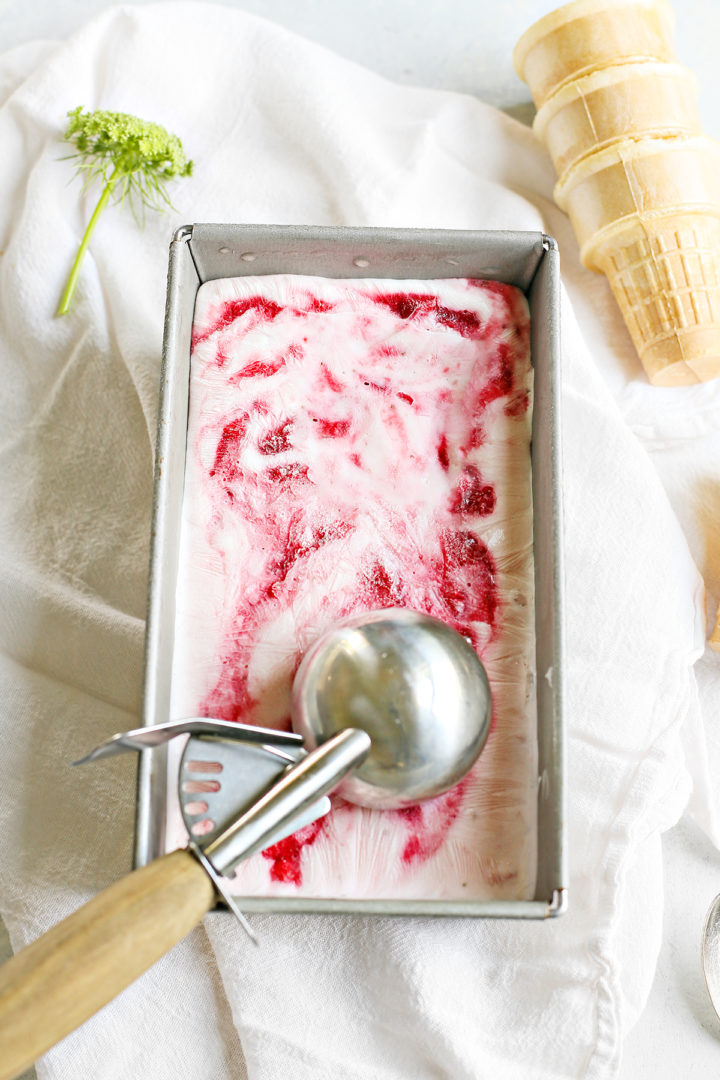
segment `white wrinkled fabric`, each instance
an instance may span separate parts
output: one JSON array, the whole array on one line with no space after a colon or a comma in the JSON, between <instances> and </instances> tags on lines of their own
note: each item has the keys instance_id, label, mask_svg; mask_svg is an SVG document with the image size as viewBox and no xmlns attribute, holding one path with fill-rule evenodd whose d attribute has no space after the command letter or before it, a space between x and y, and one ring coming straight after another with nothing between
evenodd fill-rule
<instances>
[{"instance_id":1,"label":"white wrinkled fabric","mask_svg":"<svg viewBox=\"0 0 720 1080\"><path fill-rule=\"evenodd\" d=\"M37 1076L45 1078L249 1080L431 1080L558 1080L615 1076L622 1039L646 1000L660 939L662 883L659 835L680 816L694 783L695 812L718 837L706 779L708 753L701 706L719 680L716 659L703 653L702 585L680 523L717 599L709 514L717 512L718 385L662 392L647 387L605 283L581 269L567 220L551 204L552 166L528 130L470 97L394 85L270 24L218 6L187 3L111 9L63 44L39 43L0 56L0 364L1 702L0 909L18 949L129 869L133 817L135 761L122 758L73 771L68 763L111 733L138 722L154 437L168 242L175 226L195 221L546 229L559 240L569 302L563 307L570 912L552 924L271 915L252 918L263 947L255 951L230 916L216 914L119 998L44 1058ZM176 209L137 228L126 208L110 208L97 229L71 313L62 320L52 315L94 199L81 194L60 138L67 111L78 105L123 110L158 121L181 136L197 170L171 190Z\"/></svg>"}]
</instances>

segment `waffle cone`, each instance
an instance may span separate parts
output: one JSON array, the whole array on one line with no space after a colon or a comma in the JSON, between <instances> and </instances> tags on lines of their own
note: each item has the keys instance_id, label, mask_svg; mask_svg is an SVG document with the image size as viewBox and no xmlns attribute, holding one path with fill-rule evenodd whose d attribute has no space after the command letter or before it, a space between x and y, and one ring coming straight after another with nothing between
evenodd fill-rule
<instances>
[{"instance_id":1,"label":"waffle cone","mask_svg":"<svg viewBox=\"0 0 720 1080\"><path fill-rule=\"evenodd\" d=\"M533 129L549 151L561 180L570 169L589 154L630 136L663 138L701 135L702 127L697 108L697 81L690 71L679 65L646 61L637 63L614 65L571 81L551 96L537 113Z\"/></svg>"},{"instance_id":2,"label":"waffle cone","mask_svg":"<svg viewBox=\"0 0 720 1080\"><path fill-rule=\"evenodd\" d=\"M518 75L529 85L536 105L539 109L553 93L570 80L611 65L640 60L674 61L675 55L672 40L674 18L672 10L666 0L576 0L543 17L526 31L514 47L513 60Z\"/></svg>"},{"instance_id":3,"label":"waffle cone","mask_svg":"<svg viewBox=\"0 0 720 1080\"><path fill-rule=\"evenodd\" d=\"M590 269L601 269L596 258L596 250L601 246L607 251L607 242L620 226L681 210L692 212L720 212L720 145L710 138L698 137L685 139L627 139L587 156L568 172L555 188L555 200L569 215L580 246L581 260Z\"/></svg>"},{"instance_id":4,"label":"waffle cone","mask_svg":"<svg viewBox=\"0 0 720 1080\"><path fill-rule=\"evenodd\" d=\"M650 382L659 386L682 385L704 381L720 376L720 210L719 206L715 213L678 212L623 223L613 232L608 232L595 253L596 267L606 275Z\"/></svg>"},{"instance_id":5,"label":"waffle cone","mask_svg":"<svg viewBox=\"0 0 720 1080\"><path fill-rule=\"evenodd\" d=\"M710 638L710 645L716 652L720 653L720 607L719 605L717 612L715 625Z\"/></svg>"}]
</instances>

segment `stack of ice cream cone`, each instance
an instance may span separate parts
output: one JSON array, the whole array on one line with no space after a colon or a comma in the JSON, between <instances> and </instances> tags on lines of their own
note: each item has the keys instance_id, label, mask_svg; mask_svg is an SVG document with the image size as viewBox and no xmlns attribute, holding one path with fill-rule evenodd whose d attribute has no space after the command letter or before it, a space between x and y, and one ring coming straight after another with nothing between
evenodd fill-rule
<instances>
[{"instance_id":1,"label":"stack of ice cream cone","mask_svg":"<svg viewBox=\"0 0 720 1080\"><path fill-rule=\"evenodd\" d=\"M672 38L674 15L666 0L577 0L543 17L522 36L514 50L515 70L529 85L538 110L533 129L549 149L559 176L554 199L569 215L578 240L583 265L606 275L651 383L662 386L695 383L720 376L720 144L703 135L696 105L697 89L693 75L675 62Z\"/></svg>"}]
</instances>

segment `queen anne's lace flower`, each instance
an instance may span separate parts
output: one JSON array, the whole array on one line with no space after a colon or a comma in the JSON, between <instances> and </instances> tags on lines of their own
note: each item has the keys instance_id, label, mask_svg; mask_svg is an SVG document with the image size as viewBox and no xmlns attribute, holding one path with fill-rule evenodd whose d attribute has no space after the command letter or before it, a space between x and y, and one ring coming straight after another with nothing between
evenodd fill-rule
<instances>
[{"instance_id":1,"label":"queen anne's lace flower","mask_svg":"<svg viewBox=\"0 0 720 1080\"><path fill-rule=\"evenodd\" d=\"M121 202L128 197L135 215L146 206L157 209L172 205L165 191L166 180L191 175L193 164L186 156L179 138L153 122L145 121L129 114L102 110L87 112L80 106L69 113L69 121L64 138L75 146L79 172L85 176L85 189L96 180L102 180L103 191L83 237L57 312L62 315L68 310L79 272L81 262L98 218L103 208L113 196Z\"/></svg>"}]
</instances>

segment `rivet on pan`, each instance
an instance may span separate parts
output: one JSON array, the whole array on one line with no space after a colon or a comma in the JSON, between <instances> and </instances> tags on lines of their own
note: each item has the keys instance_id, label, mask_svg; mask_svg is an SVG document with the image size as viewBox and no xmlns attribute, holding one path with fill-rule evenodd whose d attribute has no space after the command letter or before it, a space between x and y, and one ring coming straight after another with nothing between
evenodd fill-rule
<instances>
[{"instance_id":1,"label":"rivet on pan","mask_svg":"<svg viewBox=\"0 0 720 1080\"><path fill-rule=\"evenodd\" d=\"M355 257L353 260L353 265L359 268L366 268L369 264L369 260L363 257Z\"/></svg>"},{"instance_id":2,"label":"rivet on pan","mask_svg":"<svg viewBox=\"0 0 720 1080\"><path fill-rule=\"evenodd\" d=\"M240 255L241 260L247 262L251 262L256 259L256 255L251 252L246 252Z\"/></svg>"},{"instance_id":3,"label":"rivet on pan","mask_svg":"<svg viewBox=\"0 0 720 1080\"><path fill-rule=\"evenodd\" d=\"M230 253L231 249L225 246L218 248L220 254L221 254L225 255Z\"/></svg>"}]
</instances>

